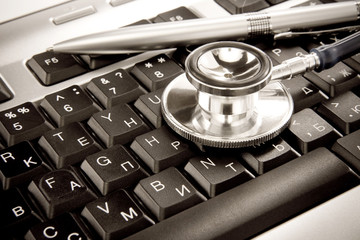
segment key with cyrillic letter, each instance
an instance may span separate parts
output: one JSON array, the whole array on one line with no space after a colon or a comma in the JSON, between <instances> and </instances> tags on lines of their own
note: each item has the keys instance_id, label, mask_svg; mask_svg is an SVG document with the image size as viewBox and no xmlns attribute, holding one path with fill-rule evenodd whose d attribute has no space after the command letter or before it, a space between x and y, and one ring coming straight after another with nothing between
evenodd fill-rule
<instances>
[{"instance_id":1,"label":"key with cyrillic letter","mask_svg":"<svg viewBox=\"0 0 360 240\"><path fill-rule=\"evenodd\" d=\"M188 180L174 167L171 167L157 174L151 176L140 181L134 190L137 195L160 221L197 204L207 199L194 188Z\"/></svg>"},{"instance_id":2,"label":"key with cyrillic letter","mask_svg":"<svg viewBox=\"0 0 360 240\"><path fill-rule=\"evenodd\" d=\"M96 231L102 240L103 239L112 240L121 239L147 227L151 226L154 222L138 207L134 200L130 197L128 193L123 190L120 190L112 193L87 204L81 214L92 226Z\"/></svg>"},{"instance_id":3,"label":"key with cyrillic letter","mask_svg":"<svg viewBox=\"0 0 360 240\"><path fill-rule=\"evenodd\" d=\"M69 169L62 169L50 172L40 177L34 179L29 185L28 189L35 199L39 204L46 215L50 219L54 217L77 208L95 199L96 198L95 194L91 191L73 170Z\"/></svg>"}]
</instances>

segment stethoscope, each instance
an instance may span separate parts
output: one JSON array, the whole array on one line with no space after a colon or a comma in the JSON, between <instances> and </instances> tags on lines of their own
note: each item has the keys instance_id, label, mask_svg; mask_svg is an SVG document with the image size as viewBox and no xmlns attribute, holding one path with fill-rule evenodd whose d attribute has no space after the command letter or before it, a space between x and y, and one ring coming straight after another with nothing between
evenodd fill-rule
<instances>
[{"instance_id":1,"label":"stethoscope","mask_svg":"<svg viewBox=\"0 0 360 240\"><path fill-rule=\"evenodd\" d=\"M279 135L289 124L293 111L293 101L289 92L279 80L284 79L289 79L298 74L313 70L320 71L331 67L341 60L353 55L360 49L360 32L357 32L333 44L319 47L311 50L310 54L296 57L288 60L274 67L268 55L256 47L240 42L227 41L210 43L202 46L190 53L185 62L185 73L174 79L165 89L162 96L162 113L167 124L178 134L200 145L222 148L235 148L251 146L263 143Z\"/></svg>"}]
</instances>

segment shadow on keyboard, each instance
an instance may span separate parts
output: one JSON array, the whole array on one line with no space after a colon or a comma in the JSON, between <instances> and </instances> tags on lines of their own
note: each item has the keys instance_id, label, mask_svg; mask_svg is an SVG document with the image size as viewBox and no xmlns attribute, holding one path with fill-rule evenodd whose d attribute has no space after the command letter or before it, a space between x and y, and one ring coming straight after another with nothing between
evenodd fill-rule
<instances>
[{"instance_id":1,"label":"shadow on keyboard","mask_svg":"<svg viewBox=\"0 0 360 240\"><path fill-rule=\"evenodd\" d=\"M294 100L294 112L290 124L281 135L259 146L237 149L216 149L199 146L179 136L165 124L161 112L161 94L168 83L184 72L184 60L196 46L134 54L110 55L74 55L46 52L46 48L55 42L94 31L138 24L152 24L205 17L215 17L287 6L294 7L311 4L323 4L319 1L280 1L270 0L244 1L214 0L182 1L181 5L176 1L111 1L79 0L65 3L0 25L0 36L5 39L0 44L0 180L0 229L3 239L170 239L292 239L302 236L329 239L356 239L360 233L358 220L359 208L348 204L353 199L360 200L359 188L360 158L360 54L355 55L322 72L310 72L291 80L282 81ZM289 58L308 52L311 48L340 39L350 33L342 32L318 36L308 36L276 41L269 39L251 39L249 43L265 51L276 65ZM338 218L353 224L337 224L336 220L322 229L323 220ZM312 218L317 228L300 224ZM341 214L340 207L349 215ZM321 234L323 230L334 234Z\"/></svg>"}]
</instances>

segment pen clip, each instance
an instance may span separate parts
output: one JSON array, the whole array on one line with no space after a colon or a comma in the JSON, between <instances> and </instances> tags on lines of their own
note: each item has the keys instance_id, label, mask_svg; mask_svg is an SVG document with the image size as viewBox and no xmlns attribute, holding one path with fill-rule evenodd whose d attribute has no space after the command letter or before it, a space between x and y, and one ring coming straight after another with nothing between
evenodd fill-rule
<instances>
[{"instance_id":1,"label":"pen clip","mask_svg":"<svg viewBox=\"0 0 360 240\"><path fill-rule=\"evenodd\" d=\"M338 27L340 28L327 29L312 31L303 32L299 31L300 32L295 31L291 31L278 33L274 35L274 40L279 40L288 39L292 38L306 35L311 36L313 35L318 36L324 34L334 33L338 32L347 31L355 31L360 30L360 25L353 25L355 26Z\"/></svg>"}]
</instances>

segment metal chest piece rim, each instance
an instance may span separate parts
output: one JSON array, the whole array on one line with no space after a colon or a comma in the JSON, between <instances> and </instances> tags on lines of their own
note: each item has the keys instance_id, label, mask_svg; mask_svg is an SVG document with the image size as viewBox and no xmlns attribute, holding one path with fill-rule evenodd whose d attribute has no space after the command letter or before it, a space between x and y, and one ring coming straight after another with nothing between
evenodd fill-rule
<instances>
[{"instance_id":1,"label":"metal chest piece rim","mask_svg":"<svg viewBox=\"0 0 360 240\"><path fill-rule=\"evenodd\" d=\"M293 102L290 94L280 82L271 82L272 64L268 56L259 49L243 43L226 41L207 44L194 50L188 57L185 64L185 72L173 80L164 90L161 103L162 113L167 124L177 133L185 138L202 145L221 148L236 148L256 145L269 140L278 135L288 126L293 110Z\"/></svg>"}]
</instances>

